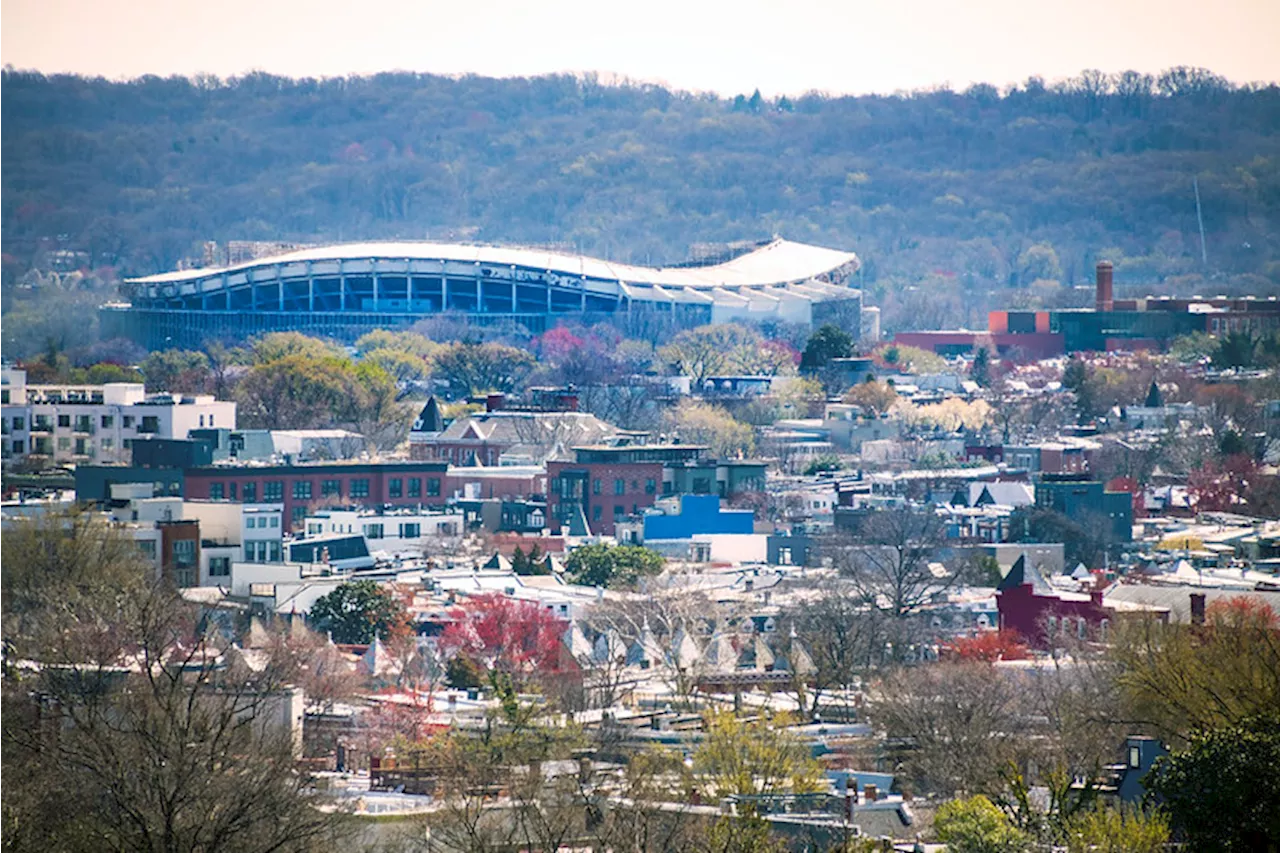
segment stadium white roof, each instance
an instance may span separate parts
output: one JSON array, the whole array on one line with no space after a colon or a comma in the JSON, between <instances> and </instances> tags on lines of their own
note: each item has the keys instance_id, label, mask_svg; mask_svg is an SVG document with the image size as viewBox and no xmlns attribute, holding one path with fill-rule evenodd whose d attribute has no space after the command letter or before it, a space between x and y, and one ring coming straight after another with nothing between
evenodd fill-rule
<instances>
[{"instance_id":1,"label":"stadium white roof","mask_svg":"<svg viewBox=\"0 0 1280 853\"><path fill-rule=\"evenodd\" d=\"M856 254L779 239L774 240L725 262L706 266L652 268L612 262L595 258L528 248L423 242L376 242L348 243L299 250L223 268L192 269L130 279L133 284L155 284L189 282L235 272L280 264L349 260L389 259L393 260L466 262L542 270L597 279L679 288L710 289L725 287L764 287L805 281L857 262Z\"/></svg>"}]
</instances>

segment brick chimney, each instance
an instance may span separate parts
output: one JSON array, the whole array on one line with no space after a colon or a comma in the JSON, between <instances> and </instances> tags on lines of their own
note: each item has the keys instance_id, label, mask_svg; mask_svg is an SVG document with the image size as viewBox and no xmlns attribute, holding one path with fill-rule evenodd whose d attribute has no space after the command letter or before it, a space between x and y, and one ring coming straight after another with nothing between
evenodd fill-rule
<instances>
[{"instance_id":1,"label":"brick chimney","mask_svg":"<svg viewBox=\"0 0 1280 853\"><path fill-rule=\"evenodd\" d=\"M1191 623L1195 625L1203 625L1205 621L1206 597L1205 593L1191 593L1190 598L1190 615Z\"/></svg>"},{"instance_id":2,"label":"brick chimney","mask_svg":"<svg viewBox=\"0 0 1280 853\"><path fill-rule=\"evenodd\" d=\"M1113 308L1113 264L1109 261L1104 260L1097 263L1096 268L1096 312L1110 312Z\"/></svg>"}]
</instances>

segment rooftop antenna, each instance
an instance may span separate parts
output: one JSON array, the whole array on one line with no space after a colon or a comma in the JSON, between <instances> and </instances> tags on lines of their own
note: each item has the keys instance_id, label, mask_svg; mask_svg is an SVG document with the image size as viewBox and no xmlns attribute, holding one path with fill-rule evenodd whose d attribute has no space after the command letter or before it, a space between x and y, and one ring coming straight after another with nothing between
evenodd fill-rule
<instances>
[{"instance_id":1,"label":"rooftop antenna","mask_svg":"<svg viewBox=\"0 0 1280 853\"><path fill-rule=\"evenodd\" d=\"M1197 216L1199 231L1202 253L1202 264L1207 267L1207 254L1204 225L1203 220L1201 202L1198 186L1198 176L1193 176L1193 187L1195 195Z\"/></svg>"}]
</instances>

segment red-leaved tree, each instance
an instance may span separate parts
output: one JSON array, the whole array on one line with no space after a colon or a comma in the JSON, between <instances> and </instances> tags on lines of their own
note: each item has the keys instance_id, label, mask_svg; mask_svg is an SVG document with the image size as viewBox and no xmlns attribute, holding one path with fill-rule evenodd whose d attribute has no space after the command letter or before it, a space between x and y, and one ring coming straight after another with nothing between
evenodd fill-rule
<instances>
[{"instance_id":1,"label":"red-leaved tree","mask_svg":"<svg viewBox=\"0 0 1280 853\"><path fill-rule=\"evenodd\" d=\"M967 662L977 661L991 663L1002 660L1025 660L1028 654L1028 646L1015 631L986 631L971 637L961 637L950 644L944 655L949 659Z\"/></svg>"},{"instance_id":2,"label":"red-leaved tree","mask_svg":"<svg viewBox=\"0 0 1280 853\"><path fill-rule=\"evenodd\" d=\"M1255 482L1259 477L1258 464L1246 454L1236 454L1217 462L1211 460L1202 467L1192 472L1188 479L1188 492L1196 511L1244 511L1249 503Z\"/></svg>"},{"instance_id":3,"label":"red-leaved tree","mask_svg":"<svg viewBox=\"0 0 1280 853\"><path fill-rule=\"evenodd\" d=\"M440 645L447 655L466 654L475 657L488 667L519 677L541 672L556 672L562 664L562 636L567 624L536 603L516 600L496 593L478 596L470 601L457 620L441 634Z\"/></svg>"}]
</instances>

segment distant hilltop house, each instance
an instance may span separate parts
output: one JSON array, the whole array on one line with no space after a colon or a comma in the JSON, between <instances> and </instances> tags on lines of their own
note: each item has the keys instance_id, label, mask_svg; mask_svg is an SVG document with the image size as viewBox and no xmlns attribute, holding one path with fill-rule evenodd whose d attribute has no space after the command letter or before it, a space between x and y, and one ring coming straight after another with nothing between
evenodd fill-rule
<instances>
[{"instance_id":1,"label":"distant hilltop house","mask_svg":"<svg viewBox=\"0 0 1280 853\"><path fill-rule=\"evenodd\" d=\"M149 348L197 347L208 337L243 337L269 331L296 331L350 341L373 329L405 327L442 314L461 315L477 325L515 322L538 333L547 327L552 316L575 315L595 321L612 317L671 329L739 319L783 321L810 325L834 320L857 333L861 323L861 291L848 286L860 263L853 253L776 239L742 247L711 262L654 268L630 265L545 249L419 242L350 243L290 251L229 264L128 279L129 303L104 305L101 315L107 337L129 337Z\"/></svg>"}]
</instances>

